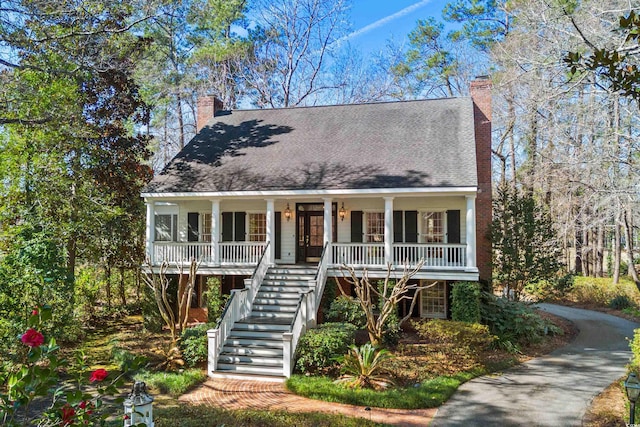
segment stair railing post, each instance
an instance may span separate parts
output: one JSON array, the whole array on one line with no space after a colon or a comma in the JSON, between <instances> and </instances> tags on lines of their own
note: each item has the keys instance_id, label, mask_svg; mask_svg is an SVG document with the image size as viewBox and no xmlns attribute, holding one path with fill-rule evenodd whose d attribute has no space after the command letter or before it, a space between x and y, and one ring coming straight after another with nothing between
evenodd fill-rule
<instances>
[{"instance_id":1,"label":"stair railing post","mask_svg":"<svg viewBox=\"0 0 640 427\"><path fill-rule=\"evenodd\" d=\"M220 335L219 329L211 329L207 331L208 345L208 375L212 377L212 373L216 371L217 366L218 352L218 342Z\"/></svg>"},{"instance_id":2,"label":"stair railing post","mask_svg":"<svg viewBox=\"0 0 640 427\"><path fill-rule=\"evenodd\" d=\"M288 378L291 376L292 370L292 361L293 357L292 352L292 344L293 334L290 332L286 332L282 334L283 342L283 375Z\"/></svg>"}]
</instances>

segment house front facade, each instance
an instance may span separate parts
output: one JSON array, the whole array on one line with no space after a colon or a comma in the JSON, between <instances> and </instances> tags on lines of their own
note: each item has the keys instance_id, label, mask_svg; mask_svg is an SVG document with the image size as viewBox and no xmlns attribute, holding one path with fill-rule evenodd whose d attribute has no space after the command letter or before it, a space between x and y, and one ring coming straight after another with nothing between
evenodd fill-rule
<instances>
[{"instance_id":1,"label":"house front facade","mask_svg":"<svg viewBox=\"0 0 640 427\"><path fill-rule=\"evenodd\" d=\"M177 273L180 266L197 259L199 279L193 305L197 314L207 277L220 277L224 291L232 291L240 314L215 337L218 352L211 368L220 371L220 353L230 353L226 359L241 361L244 353L225 345L246 318L247 328L256 330L269 322L281 325L283 339L289 332L294 345L298 335L316 322L323 289L331 277L343 281L346 265L373 278L401 275L404 269L422 265L413 280L437 284L422 293L414 315L425 317L447 317L448 293L453 282L489 280L491 249L487 237L491 214L491 87L489 79L477 79L471 84L471 97L365 104L259 110L220 111L214 98L203 98L198 105L198 134L151 182L143 194L147 208L147 255L154 270L165 262L169 273ZM255 372L269 373L268 369L255 368ZM291 369L284 360L284 375Z\"/></svg>"}]
</instances>

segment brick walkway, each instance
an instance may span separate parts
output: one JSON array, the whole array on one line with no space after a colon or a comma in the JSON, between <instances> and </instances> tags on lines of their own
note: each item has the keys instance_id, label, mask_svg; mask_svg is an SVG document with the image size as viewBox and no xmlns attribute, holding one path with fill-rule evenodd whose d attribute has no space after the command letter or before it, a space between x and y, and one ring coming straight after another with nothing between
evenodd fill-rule
<instances>
[{"instance_id":1,"label":"brick walkway","mask_svg":"<svg viewBox=\"0 0 640 427\"><path fill-rule=\"evenodd\" d=\"M364 407L343 404L324 402L301 397L287 391L282 383L236 380L210 379L196 389L180 397L180 401L192 404L201 404L219 407L226 409L254 409L279 410L293 412L322 412L338 414L354 417L360 417L387 424L401 426L415 427L428 425L437 409L428 409L408 410L373 408L367 412Z\"/></svg>"}]
</instances>

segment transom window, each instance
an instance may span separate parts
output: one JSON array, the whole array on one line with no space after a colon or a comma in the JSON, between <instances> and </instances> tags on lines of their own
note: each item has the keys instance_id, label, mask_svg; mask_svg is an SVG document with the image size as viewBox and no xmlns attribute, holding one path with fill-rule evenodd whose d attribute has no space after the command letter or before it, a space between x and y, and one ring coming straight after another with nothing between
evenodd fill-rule
<instances>
[{"instance_id":1,"label":"transom window","mask_svg":"<svg viewBox=\"0 0 640 427\"><path fill-rule=\"evenodd\" d=\"M422 280L421 286L425 286L429 284L434 284L430 287L421 291L421 316L431 318L446 318L447 301L446 300L446 283L441 281L438 282Z\"/></svg>"},{"instance_id":2,"label":"transom window","mask_svg":"<svg viewBox=\"0 0 640 427\"><path fill-rule=\"evenodd\" d=\"M422 230L421 235L422 243L444 243L445 232L444 229L444 212L441 211L437 212L426 212L422 213Z\"/></svg>"},{"instance_id":3,"label":"transom window","mask_svg":"<svg viewBox=\"0 0 640 427\"><path fill-rule=\"evenodd\" d=\"M262 242L266 241L266 213L249 213L249 228L248 241L257 241Z\"/></svg>"},{"instance_id":4,"label":"transom window","mask_svg":"<svg viewBox=\"0 0 640 427\"><path fill-rule=\"evenodd\" d=\"M365 233L366 242L384 242L384 212L367 212L366 215L366 235Z\"/></svg>"},{"instance_id":5,"label":"transom window","mask_svg":"<svg viewBox=\"0 0 640 427\"><path fill-rule=\"evenodd\" d=\"M177 241L177 214L156 214L154 219L155 223L154 241Z\"/></svg>"}]
</instances>

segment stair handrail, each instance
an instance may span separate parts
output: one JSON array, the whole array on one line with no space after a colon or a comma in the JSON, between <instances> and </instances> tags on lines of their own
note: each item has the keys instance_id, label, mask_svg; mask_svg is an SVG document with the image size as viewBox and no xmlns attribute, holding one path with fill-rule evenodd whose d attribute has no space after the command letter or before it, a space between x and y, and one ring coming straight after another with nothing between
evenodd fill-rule
<instances>
[{"instance_id":1,"label":"stair handrail","mask_svg":"<svg viewBox=\"0 0 640 427\"><path fill-rule=\"evenodd\" d=\"M309 319L308 306L308 298L314 292L311 290L310 290L300 292L297 308L294 314L294 318L289 331L282 334L283 342L283 375L288 378L292 375L294 367L295 357L295 352L300 338L306 331Z\"/></svg>"},{"instance_id":2,"label":"stair handrail","mask_svg":"<svg viewBox=\"0 0 640 427\"><path fill-rule=\"evenodd\" d=\"M314 313L310 313L314 320L317 312L320 307L321 300L323 295L326 282L328 265L329 263L329 256L328 256L330 252L329 247L330 243L326 242L324 246L318 266L315 278L314 306Z\"/></svg>"},{"instance_id":3,"label":"stair handrail","mask_svg":"<svg viewBox=\"0 0 640 427\"><path fill-rule=\"evenodd\" d=\"M251 312L256 293L265 276L269 266L265 256L270 242L267 242L256 267L250 279L245 279L245 288L232 290L230 298L226 302L223 312L215 328L207 331L208 341L208 373L210 374L216 370L218 357L222 351L224 344L234 325L238 321L249 316Z\"/></svg>"},{"instance_id":4,"label":"stair handrail","mask_svg":"<svg viewBox=\"0 0 640 427\"><path fill-rule=\"evenodd\" d=\"M245 279L245 287L249 292L248 298L249 304L249 312L251 312L251 308L256 295L259 288L262 283L270 265L269 266L268 258L265 256L268 250L269 246L271 242L267 242L252 275L250 279Z\"/></svg>"}]
</instances>

